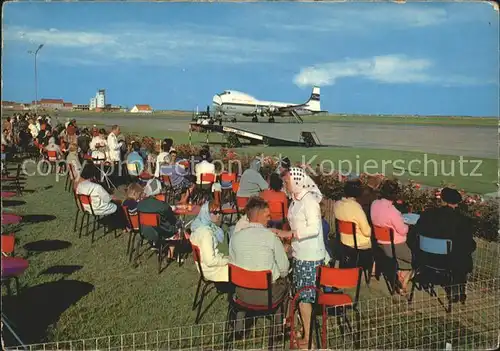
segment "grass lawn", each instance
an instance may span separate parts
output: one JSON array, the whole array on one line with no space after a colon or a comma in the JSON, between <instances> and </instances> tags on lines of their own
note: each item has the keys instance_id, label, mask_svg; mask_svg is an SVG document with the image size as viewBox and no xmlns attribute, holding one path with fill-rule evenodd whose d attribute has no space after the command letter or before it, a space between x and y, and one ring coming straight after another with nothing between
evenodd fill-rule
<instances>
[{"instance_id":1,"label":"grass lawn","mask_svg":"<svg viewBox=\"0 0 500 351\"><path fill-rule=\"evenodd\" d=\"M194 323L195 313L190 311L198 279L198 274L191 257L180 268L177 263L172 264L158 276L155 255L148 259L149 252L144 255L138 268L132 268L126 257L127 236L115 238L111 232L104 237L101 229L92 245L89 237L78 238L78 234L73 232L75 206L72 194L64 191L64 181L56 182L55 175L27 177L25 194L17 200L26 201L24 205L11 207L6 210L21 215L54 215L56 219L35 223L24 223L16 227L4 228L4 232L16 232L16 254L27 257L31 265L20 280L23 291L20 298L4 298L3 305L4 311L15 324L22 340L28 344L45 340L70 340L105 335L112 335L190 325ZM227 302L221 297L203 318L201 323L221 322L225 320ZM41 252L30 251L29 246L45 240L57 240L62 242L51 243L57 249L60 245L60 250ZM381 282L364 289L362 296L378 297L387 295L385 286ZM58 266L75 266L76 271L69 275L43 273ZM227 245L221 245L221 251L227 253Z\"/></svg>"},{"instance_id":2,"label":"grass lawn","mask_svg":"<svg viewBox=\"0 0 500 351\"><path fill-rule=\"evenodd\" d=\"M25 204L6 201L4 210L22 215L41 215L56 216L37 223L27 223L2 229L7 233L14 231L16 236L16 254L29 258L30 266L20 280L22 291L19 297L3 297L3 310L13 323L22 340L26 343L34 343L42 341L61 341L154 330L193 325L195 316L191 308L198 278L198 274L191 257L180 267L174 262L158 276L155 257L142 256L140 267L133 268L126 259L127 236L115 238L112 233L103 236L101 229L92 245L89 237L79 238L73 231L75 204L71 193L64 191L64 181L55 182L55 175L27 177L24 196L13 200L23 200ZM201 323L224 322L226 315L227 302L221 297L202 318ZM362 285L361 296L362 301L389 296L383 281L372 280L370 286ZM370 316L369 309L373 301L363 307L367 309L365 316ZM402 323L387 319L375 323ZM391 309L391 303L384 300L383 308ZM69 270L67 274L54 272L62 269ZM227 245L221 245L221 251L227 253ZM41 243L45 243L45 248L35 251ZM204 306L214 297L213 292ZM8 345L10 341L7 333L5 337ZM480 257L491 257L480 253ZM415 307L418 312L418 302Z\"/></svg>"}]
</instances>

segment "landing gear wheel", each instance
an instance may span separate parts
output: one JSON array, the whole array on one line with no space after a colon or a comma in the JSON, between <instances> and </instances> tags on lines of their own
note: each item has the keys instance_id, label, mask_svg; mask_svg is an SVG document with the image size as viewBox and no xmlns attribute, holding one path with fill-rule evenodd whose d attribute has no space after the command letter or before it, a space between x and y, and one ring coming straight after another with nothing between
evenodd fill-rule
<instances>
[{"instance_id":1,"label":"landing gear wheel","mask_svg":"<svg viewBox=\"0 0 500 351\"><path fill-rule=\"evenodd\" d=\"M256 123L257 121L258 123L258 119L256 116L252 118L252 122Z\"/></svg>"},{"instance_id":2,"label":"landing gear wheel","mask_svg":"<svg viewBox=\"0 0 500 351\"><path fill-rule=\"evenodd\" d=\"M268 120L269 123L274 123L275 121L274 117L270 117Z\"/></svg>"},{"instance_id":3,"label":"landing gear wheel","mask_svg":"<svg viewBox=\"0 0 500 351\"><path fill-rule=\"evenodd\" d=\"M237 121L237 120L234 116L231 120L231 122L236 123Z\"/></svg>"}]
</instances>

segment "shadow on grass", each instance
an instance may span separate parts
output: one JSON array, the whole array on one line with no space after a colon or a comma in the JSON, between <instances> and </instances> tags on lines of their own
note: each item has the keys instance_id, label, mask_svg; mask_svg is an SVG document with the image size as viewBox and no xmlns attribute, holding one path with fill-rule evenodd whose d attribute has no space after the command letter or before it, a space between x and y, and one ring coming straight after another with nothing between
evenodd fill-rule
<instances>
[{"instance_id":1,"label":"shadow on grass","mask_svg":"<svg viewBox=\"0 0 500 351\"><path fill-rule=\"evenodd\" d=\"M5 200L1 202L4 207L11 207L22 206L26 204L26 202L21 200Z\"/></svg>"},{"instance_id":2,"label":"shadow on grass","mask_svg":"<svg viewBox=\"0 0 500 351\"><path fill-rule=\"evenodd\" d=\"M42 252L55 251L65 249L72 245L70 242L58 240L39 240L41 241L36 241L25 244L23 248L30 252Z\"/></svg>"},{"instance_id":3,"label":"shadow on grass","mask_svg":"<svg viewBox=\"0 0 500 351\"><path fill-rule=\"evenodd\" d=\"M78 271L84 267L80 265L56 265L51 267L50 267L40 273L39 275L55 275L59 274L66 275L70 275Z\"/></svg>"},{"instance_id":4,"label":"shadow on grass","mask_svg":"<svg viewBox=\"0 0 500 351\"><path fill-rule=\"evenodd\" d=\"M38 223L51 221L56 219L58 217L51 215L23 215L22 223Z\"/></svg>"},{"instance_id":5,"label":"shadow on grass","mask_svg":"<svg viewBox=\"0 0 500 351\"><path fill-rule=\"evenodd\" d=\"M47 331L48 327L56 323L63 312L82 298L94 290L94 286L90 283L73 280L60 280L55 282L46 283L22 289L19 295L15 296L7 296L3 297L3 312L10 320L13 328L24 343L35 343L42 342L47 340ZM14 345L18 344L10 333L5 333L4 338L6 345Z\"/></svg>"}]
</instances>

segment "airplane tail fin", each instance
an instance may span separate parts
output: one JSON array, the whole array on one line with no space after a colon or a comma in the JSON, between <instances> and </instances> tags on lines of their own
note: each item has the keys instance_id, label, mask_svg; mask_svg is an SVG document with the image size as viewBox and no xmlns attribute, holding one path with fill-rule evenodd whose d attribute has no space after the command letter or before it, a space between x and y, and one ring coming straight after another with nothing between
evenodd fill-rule
<instances>
[{"instance_id":1,"label":"airplane tail fin","mask_svg":"<svg viewBox=\"0 0 500 351\"><path fill-rule=\"evenodd\" d=\"M317 112L321 111L320 102L320 87L314 86L310 97L306 104L309 109L313 111L317 111Z\"/></svg>"}]
</instances>

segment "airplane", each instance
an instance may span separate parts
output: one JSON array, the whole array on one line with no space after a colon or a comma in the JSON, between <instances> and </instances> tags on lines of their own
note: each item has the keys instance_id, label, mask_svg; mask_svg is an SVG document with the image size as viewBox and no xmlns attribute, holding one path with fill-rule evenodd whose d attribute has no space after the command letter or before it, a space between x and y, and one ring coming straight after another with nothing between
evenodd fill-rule
<instances>
[{"instance_id":1,"label":"airplane","mask_svg":"<svg viewBox=\"0 0 500 351\"><path fill-rule=\"evenodd\" d=\"M301 104L297 104L281 102L265 101L258 100L252 96L245 93L233 90L227 90L214 96L212 101L218 117L224 116L233 116L232 121L236 121L235 115L252 116L252 122L258 122L258 116L267 116L270 123L275 122L274 116L293 116L300 120L302 116L328 112L321 110L320 103L320 87L314 86L310 97L307 101Z\"/></svg>"}]
</instances>

